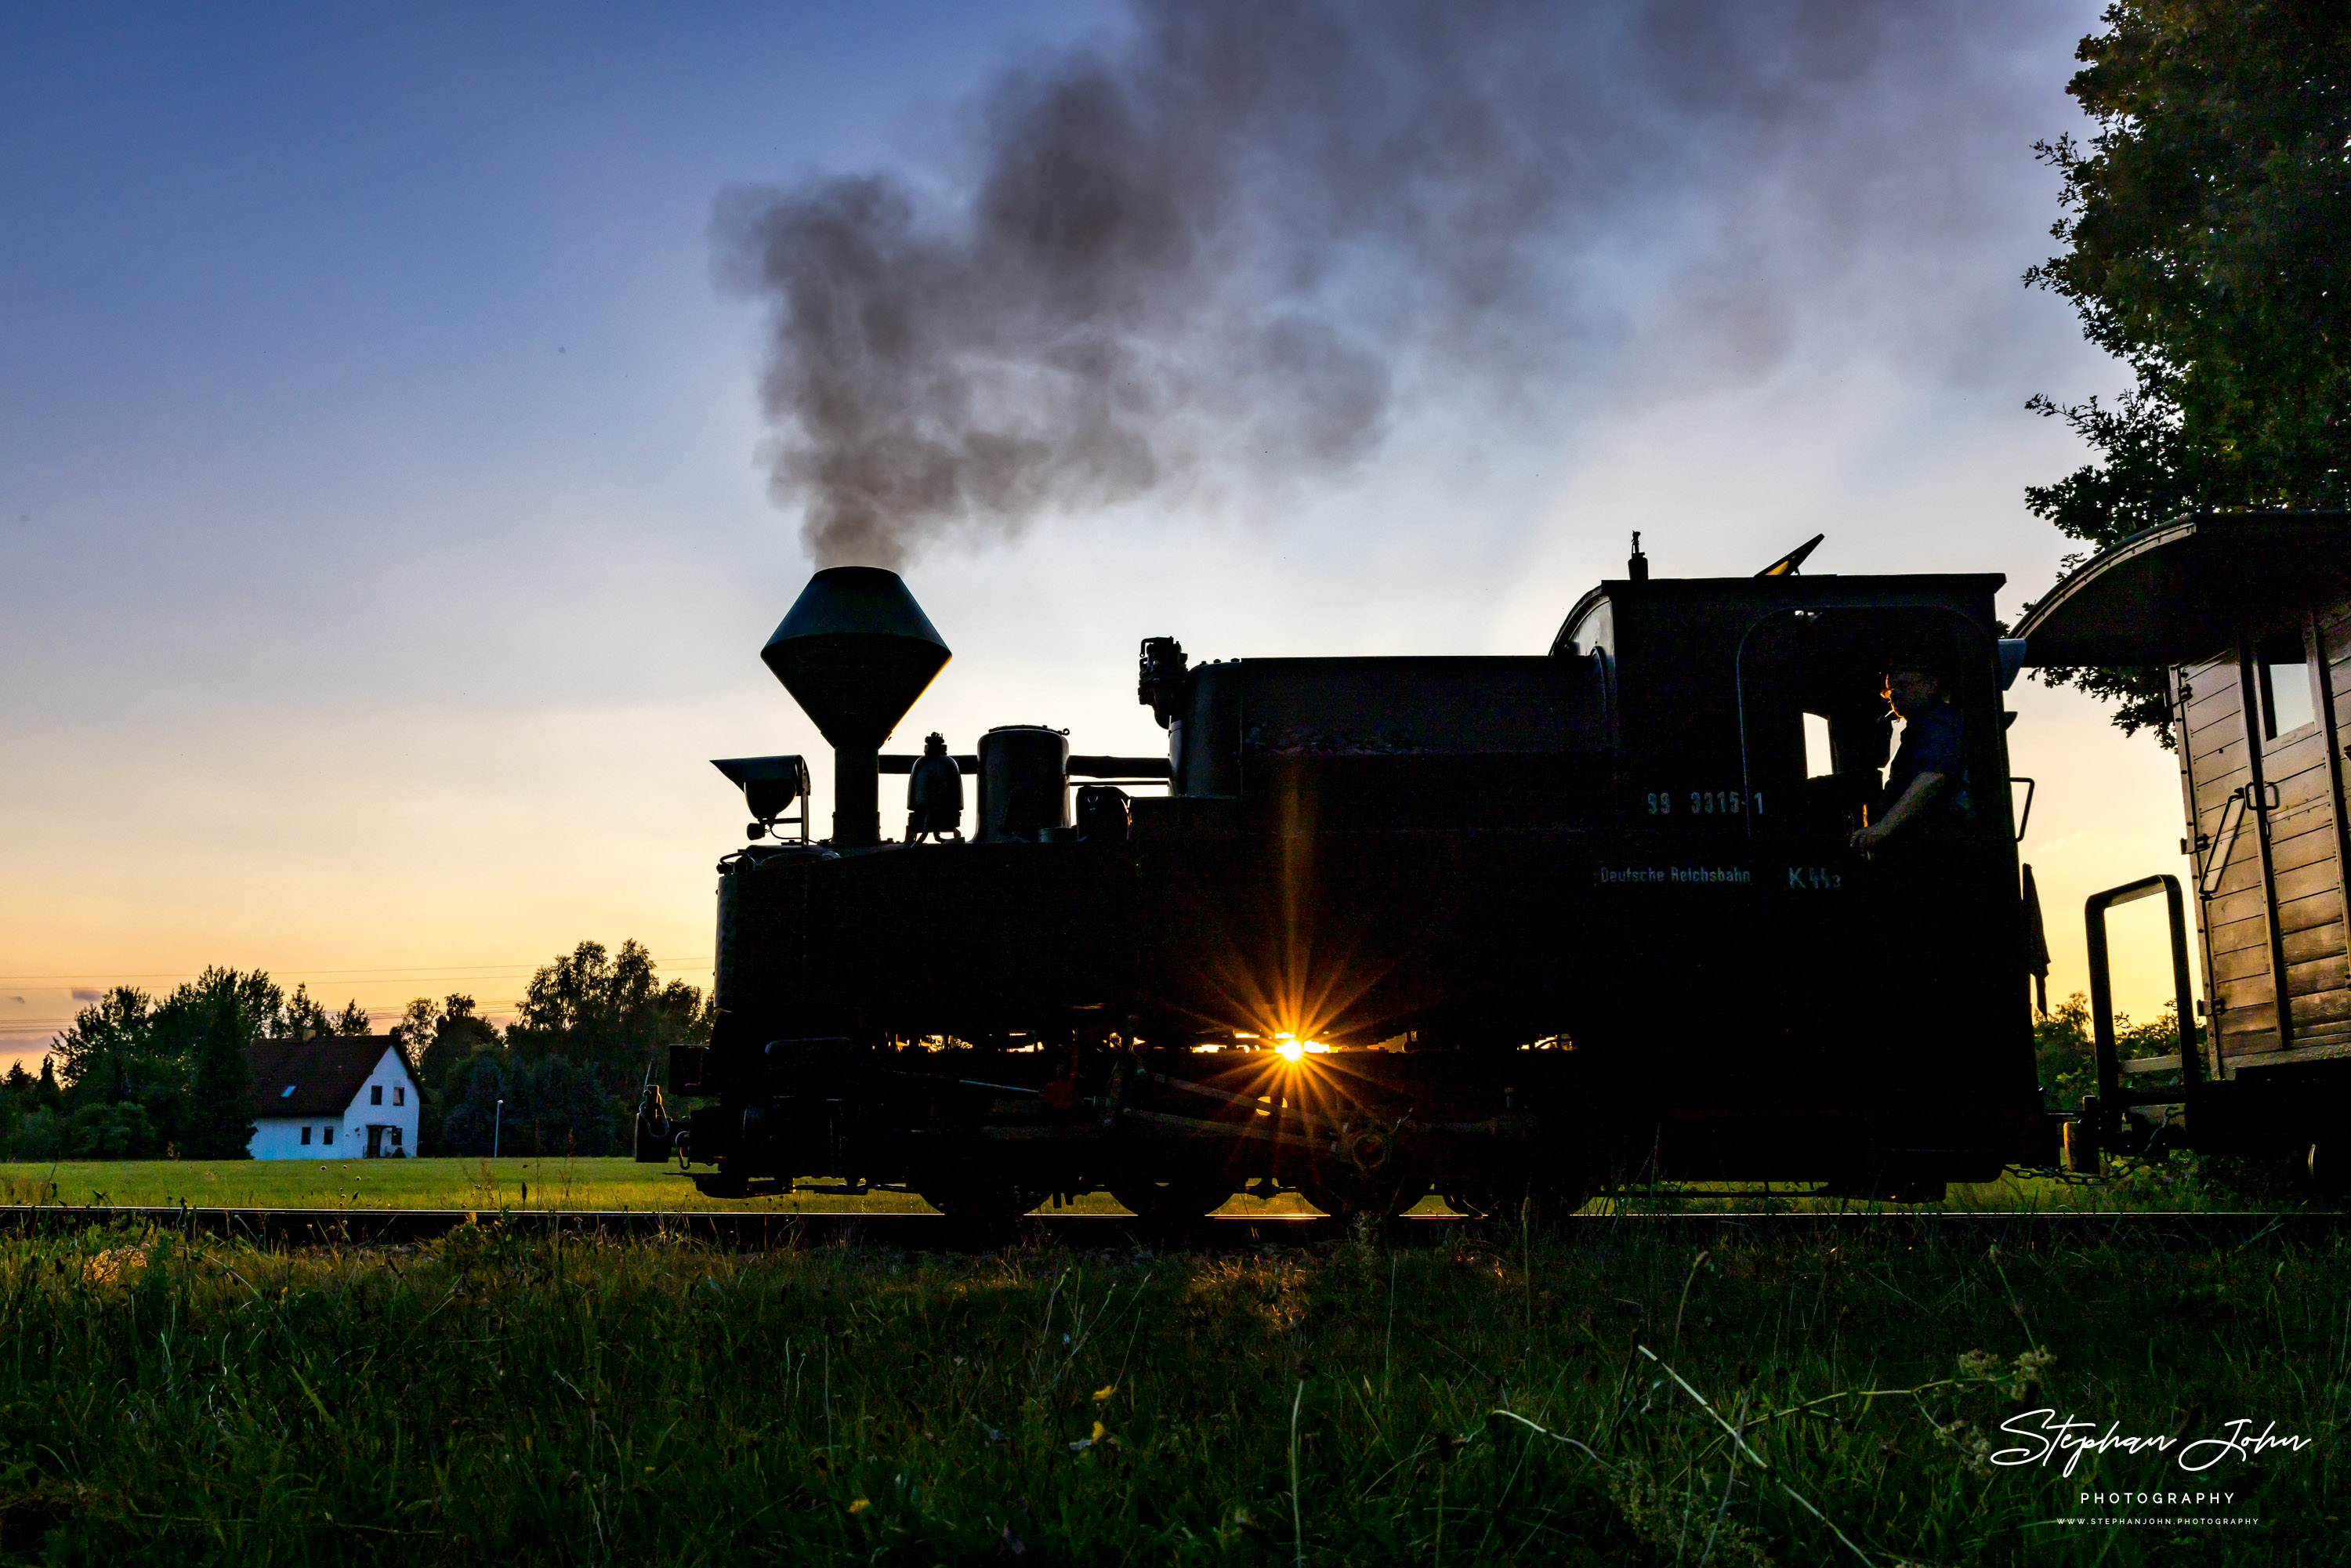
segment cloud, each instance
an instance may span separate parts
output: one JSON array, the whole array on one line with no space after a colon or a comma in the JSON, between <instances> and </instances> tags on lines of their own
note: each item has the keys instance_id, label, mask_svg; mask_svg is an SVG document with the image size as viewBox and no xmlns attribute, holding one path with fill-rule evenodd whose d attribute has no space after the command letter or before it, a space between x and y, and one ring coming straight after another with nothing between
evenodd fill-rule
<instances>
[{"instance_id":1,"label":"cloud","mask_svg":"<svg viewBox=\"0 0 2351 1568\"><path fill-rule=\"evenodd\" d=\"M76 988L71 992L71 999L77 1002L95 1003L102 999L102 994L99 990Z\"/></svg>"},{"instance_id":2,"label":"cloud","mask_svg":"<svg viewBox=\"0 0 2351 1568\"><path fill-rule=\"evenodd\" d=\"M1636 329L1660 359L1647 390L1762 374L1787 352L1807 314L1854 308L1847 281L1861 259L1894 249L1913 257L1921 297L1980 214L1979 127L1986 98L2013 89L2020 35L2064 51L2066 16L2022 5L1708 0L1573 6L1322 0L1137 0L1124 31L1016 60L981 86L961 110L960 162L923 183L890 171L823 175L721 193L713 225L721 284L766 303L771 485L818 562L897 565L946 540L981 544L1017 536L1037 517L1201 488L1270 494L1359 472L1416 400L1467 390L1509 405L1614 366Z\"/></svg>"}]
</instances>

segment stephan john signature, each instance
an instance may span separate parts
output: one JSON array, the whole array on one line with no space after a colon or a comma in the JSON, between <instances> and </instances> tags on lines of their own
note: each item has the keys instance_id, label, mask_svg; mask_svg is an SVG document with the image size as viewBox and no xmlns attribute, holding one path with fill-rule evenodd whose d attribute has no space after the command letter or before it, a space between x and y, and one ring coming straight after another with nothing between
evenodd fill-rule
<instances>
[{"instance_id":1,"label":"stephan john signature","mask_svg":"<svg viewBox=\"0 0 2351 1568\"><path fill-rule=\"evenodd\" d=\"M2273 1448L2297 1452L2314 1440L2306 1436L2276 1434L2276 1421L2271 1421L2260 1435L2248 1436L2253 1418L2241 1418L2220 1424L2225 1435L2184 1442L2179 1436L2134 1436L2120 1434L2118 1423L2110 1423L2105 1432L2095 1437L2084 1435L2095 1431L2095 1422L2068 1416L2061 1422L2053 1407L2022 1412L2001 1423L2000 1431L2029 1440L2031 1446L1998 1449L1988 1456L1991 1464L2007 1468L2045 1464L2059 1454L2064 1455L2063 1474L2070 1477L2085 1453L2117 1450L2131 1453L2176 1453L2179 1469L2193 1473L2208 1470L2231 1458L2249 1460Z\"/></svg>"}]
</instances>

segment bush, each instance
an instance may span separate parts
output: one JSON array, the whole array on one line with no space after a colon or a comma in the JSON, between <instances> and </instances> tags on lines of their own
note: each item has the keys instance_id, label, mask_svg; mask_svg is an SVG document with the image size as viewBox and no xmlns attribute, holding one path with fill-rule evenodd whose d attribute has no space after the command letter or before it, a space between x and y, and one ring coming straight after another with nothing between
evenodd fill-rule
<instances>
[{"instance_id":1,"label":"bush","mask_svg":"<svg viewBox=\"0 0 2351 1568\"><path fill-rule=\"evenodd\" d=\"M484 1051L455 1067L448 1082L441 1129L442 1146L446 1153L469 1157L500 1154L517 1155L563 1154L594 1157L625 1151L616 1128L615 1101L603 1090L595 1069L555 1054L527 1061L502 1051Z\"/></svg>"},{"instance_id":2,"label":"bush","mask_svg":"<svg viewBox=\"0 0 2351 1568\"><path fill-rule=\"evenodd\" d=\"M86 1106L75 1112L65 1123L62 1139L65 1157L81 1159L139 1159L161 1157L165 1145L142 1105L129 1102Z\"/></svg>"},{"instance_id":3,"label":"bush","mask_svg":"<svg viewBox=\"0 0 2351 1568\"><path fill-rule=\"evenodd\" d=\"M2068 1110L2096 1089L2096 1067L2090 1007L2085 993L2074 992L2033 1025L2038 1079L2049 1104ZM2135 1025L2127 1014L2117 1013L2115 1018L2117 1057L2124 1060L2171 1054L2177 1051L2177 1016L2175 1005L2168 1003L2152 1021ZM2199 1042L2204 1033L2199 1025Z\"/></svg>"}]
</instances>

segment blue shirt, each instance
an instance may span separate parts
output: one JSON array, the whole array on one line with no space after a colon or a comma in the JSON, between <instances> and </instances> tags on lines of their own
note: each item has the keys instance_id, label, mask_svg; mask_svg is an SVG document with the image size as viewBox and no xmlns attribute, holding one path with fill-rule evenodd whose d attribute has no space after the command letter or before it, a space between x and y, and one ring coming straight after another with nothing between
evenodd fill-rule
<instances>
[{"instance_id":1,"label":"blue shirt","mask_svg":"<svg viewBox=\"0 0 2351 1568\"><path fill-rule=\"evenodd\" d=\"M1890 812L1919 774L1941 774L1945 781L1909 825L1969 821L1972 816L1964 754L1964 724L1956 708L1940 702L1906 721L1901 743L1887 777L1884 809Z\"/></svg>"}]
</instances>

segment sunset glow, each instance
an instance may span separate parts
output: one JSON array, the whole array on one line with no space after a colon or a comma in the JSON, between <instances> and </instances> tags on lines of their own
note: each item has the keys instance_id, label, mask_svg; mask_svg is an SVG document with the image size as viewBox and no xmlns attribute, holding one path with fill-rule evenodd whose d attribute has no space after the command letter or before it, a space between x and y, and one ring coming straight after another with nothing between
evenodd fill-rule
<instances>
[{"instance_id":1,"label":"sunset glow","mask_svg":"<svg viewBox=\"0 0 2351 1568\"><path fill-rule=\"evenodd\" d=\"M733 185L876 172L937 198L939 233L959 233L974 158L941 129L1016 63L1130 37L1115 7L916 7L920 23L855 6L580 13L552 32L527 13L473 7L422 30L392 14L315 7L264 27L166 11L128 30L33 7L0 64L16 158L0 174L22 286L0 299L0 604L11 765L0 779L0 1058L30 1057L113 984L162 993L212 964L259 968L389 1023L408 998L465 992L505 1018L535 968L584 939L643 941L667 975L708 984L713 858L743 841L743 807L706 758L831 749L756 656L811 568L797 507L775 506L758 384L762 303L713 287L712 204ZM1378 223L1326 240L1296 226L1346 203L1221 206L1318 259L1234 285L1254 310L1264 277L1352 280L1277 303L1394 395L1311 404L1377 413L1320 442L1354 466L1184 474L1150 495L972 527L905 562L910 585L956 654L891 744L939 729L958 751L1010 719L1070 727L1073 748L1145 756L1168 743L1133 693L1134 639L1164 631L1221 657L1540 652L1583 589L1623 570L1629 529L1643 527L1661 576L1748 574L1823 528L1817 572L2003 571L2002 616L2046 591L2069 545L2022 500L2083 461L2079 441L2022 406L2034 391L2067 402L2128 384L2059 301L2016 280L2049 253L2054 183L2031 145L2086 125L2063 89L2093 3L2002 13L1893 7L1886 26L1914 47L1790 62L1791 82L1736 98L1761 116L1823 70L1844 110L1780 122L1677 110L1679 85L1621 70L1562 100L1645 126L1640 166L1485 258L1527 258L1505 300L1452 315L1378 292L1405 269ZM2083 897L2151 871L2182 871L2177 763L2076 691L2013 690L2012 769L2043 780L2025 842L2051 929L2053 997L2085 987ZM1227 993L1193 1028L1363 1040L1368 974L1340 932L1291 930L1275 926L1205 955ZM2116 917L2116 1006L2150 1017L2169 988L2159 908ZM1156 340L1173 365L1228 341L1233 315L1200 309L1201 337ZM1418 353L1446 321L1491 325L1456 353ZM1442 249L1434 279L1486 275ZM829 821L831 776L819 768L812 816ZM518 62L481 89L479 60Z\"/></svg>"}]
</instances>

